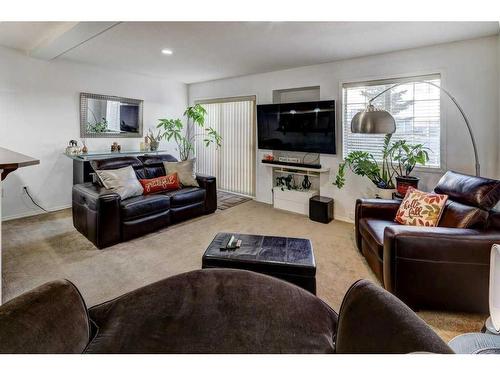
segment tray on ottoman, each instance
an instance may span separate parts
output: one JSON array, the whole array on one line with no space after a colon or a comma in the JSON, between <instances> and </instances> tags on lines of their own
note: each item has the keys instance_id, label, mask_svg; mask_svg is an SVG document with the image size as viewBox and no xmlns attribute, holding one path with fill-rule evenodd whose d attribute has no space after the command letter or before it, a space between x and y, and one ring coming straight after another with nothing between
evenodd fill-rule
<instances>
[{"instance_id":1,"label":"tray on ottoman","mask_svg":"<svg viewBox=\"0 0 500 375\"><path fill-rule=\"evenodd\" d=\"M313 250L310 240L301 238L294 238L231 233L218 233L205 252L202 258L202 268L229 268L244 269L269 275L297 285L315 294L316 290L316 282L315 278L316 268ZM233 250L220 250L232 235L242 240L241 247Z\"/></svg>"}]
</instances>

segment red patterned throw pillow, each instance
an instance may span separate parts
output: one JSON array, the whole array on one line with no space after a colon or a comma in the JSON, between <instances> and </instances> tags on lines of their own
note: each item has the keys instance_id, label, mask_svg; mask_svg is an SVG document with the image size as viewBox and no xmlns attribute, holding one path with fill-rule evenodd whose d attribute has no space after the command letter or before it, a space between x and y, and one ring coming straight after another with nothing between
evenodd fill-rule
<instances>
[{"instance_id":1,"label":"red patterned throw pillow","mask_svg":"<svg viewBox=\"0 0 500 375\"><path fill-rule=\"evenodd\" d=\"M395 220L397 222L405 225L433 227L437 226L447 200L448 196L443 194L429 193L420 191L412 187L409 187L396 215Z\"/></svg>"},{"instance_id":2,"label":"red patterned throw pillow","mask_svg":"<svg viewBox=\"0 0 500 375\"><path fill-rule=\"evenodd\" d=\"M163 191L175 190L180 189L180 184L177 173L173 173L167 175L156 178L150 179L141 179L140 182L143 187L143 194L145 195Z\"/></svg>"}]
</instances>

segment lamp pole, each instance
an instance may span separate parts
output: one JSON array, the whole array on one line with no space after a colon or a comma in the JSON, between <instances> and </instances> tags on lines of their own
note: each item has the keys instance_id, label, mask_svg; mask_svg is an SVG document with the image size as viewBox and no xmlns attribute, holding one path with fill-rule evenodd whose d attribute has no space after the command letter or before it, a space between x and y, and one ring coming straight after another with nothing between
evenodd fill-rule
<instances>
[{"instance_id":1,"label":"lamp pole","mask_svg":"<svg viewBox=\"0 0 500 375\"><path fill-rule=\"evenodd\" d=\"M430 85L435 87L439 89L440 91L445 93L452 101L458 109L462 116L464 120L471 139L472 144L474 153L475 161L475 168L476 176L480 176L480 166L477 148L476 142L468 118L460 105L457 101L452 94L445 89L440 86L430 82L426 81L412 81L415 82L422 83ZM384 90L369 100L368 105L371 106L373 101L380 96L386 92L396 87L408 83L406 82L400 82Z\"/></svg>"}]
</instances>

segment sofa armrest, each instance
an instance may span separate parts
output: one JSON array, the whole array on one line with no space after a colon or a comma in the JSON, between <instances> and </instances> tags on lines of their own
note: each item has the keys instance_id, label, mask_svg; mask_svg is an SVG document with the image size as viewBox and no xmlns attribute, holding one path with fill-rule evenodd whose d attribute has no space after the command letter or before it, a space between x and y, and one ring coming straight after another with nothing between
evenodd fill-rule
<instances>
[{"instance_id":1,"label":"sofa armrest","mask_svg":"<svg viewBox=\"0 0 500 375\"><path fill-rule=\"evenodd\" d=\"M343 354L402 354L415 352L448 353L454 353L451 349L429 326L401 301L383 289L366 280L360 280L351 286L344 298L340 309L336 339L336 353Z\"/></svg>"},{"instance_id":2,"label":"sofa armrest","mask_svg":"<svg viewBox=\"0 0 500 375\"><path fill-rule=\"evenodd\" d=\"M47 353L51 354L82 353L90 339L90 324L87 309L84 301L76 287L67 280L60 280L44 284L9 301L0 307L0 353L36 354Z\"/></svg>"},{"instance_id":3,"label":"sofa armrest","mask_svg":"<svg viewBox=\"0 0 500 375\"><path fill-rule=\"evenodd\" d=\"M73 185L72 196L73 220L74 227L89 239L97 248L103 248L120 242L121 236L121 225L120 208L121 198L118 194L97 185L90 183Z\"/></svg>"},{"instance_id":4,"label":"sofa armrest","mask_svg":"<svg viewBox=\"0 0 500 375\"><path fill-rule=\"evenodd\" d=\"M488 309L488 294L489 266L491 246L495 243L500 243L500 232L456 228L434 227L420 227L400 225L387 227L384 232L384 252L383 256L384 282L385 288L415 308L446 305L451 309L457 309L480 312Z\"/></svg>"},{"instance_id":5,"label":"sofa armrest","mask_svg":"<svg viewBox=\"0 0 500 375\"><path fill-rule=\"evenodd\" d=\"M356 243L359 250L361 251L361 234L359 230L359 220L363 218L372 218L390 220L394 219L401 202L397 200L369 199L356 199L355 216L355 225Z\"/></svg>"},{"instance_id":6,"label":"sofa armrest","mask_svg":"<svg viewBox=\"0 0 500 375\"><path fill-rule=\"evenodd\" d=\"M196 179L201 188L206 189L205 209L205 213L210 213L214 212L217 208L217 194L216 177L205 175L197 174Z\"/></svg>"}]
</instances>

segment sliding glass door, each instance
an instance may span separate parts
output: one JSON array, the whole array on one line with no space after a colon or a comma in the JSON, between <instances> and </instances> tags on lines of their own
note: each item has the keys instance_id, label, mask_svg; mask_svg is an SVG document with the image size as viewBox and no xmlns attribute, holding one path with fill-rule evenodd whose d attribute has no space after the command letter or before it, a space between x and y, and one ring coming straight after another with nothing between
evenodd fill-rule
<instances>
[{"instance_id":1,"label":"sliding glass door","mask_svg":"<svg viewBox=\"0 0 500 375\"><path fill-rule=\"evenodd\" d=\"M199 102L207 110L206 125L210 126L217 130L222 137L222 146L218 151L214 145L205 148L202 137L197 137L196 148L197 172L216 176L218 189L248 196L255 196L255 97L250 97L222 99L204 102Z\"/></svg>"}]
</instances>

